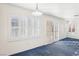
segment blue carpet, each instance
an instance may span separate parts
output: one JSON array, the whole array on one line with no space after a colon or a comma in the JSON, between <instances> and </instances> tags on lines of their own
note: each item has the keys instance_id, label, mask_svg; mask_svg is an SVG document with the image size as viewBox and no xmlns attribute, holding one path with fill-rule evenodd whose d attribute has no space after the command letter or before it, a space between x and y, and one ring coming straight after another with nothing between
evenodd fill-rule
<instances>
[{"instance_id":1,"label":"blue carpet","mask_svg":"<svg viewBox=\"0 0 79 59\"><path fill-rule=\"evenodd\" d=\"M43 46L33 49L26 51L25 51L11 55L12 56L78 56L79 54L79 40L78 39L70 38L65 38L61 40L51 44Z\"/></svg>"}]
</instances>

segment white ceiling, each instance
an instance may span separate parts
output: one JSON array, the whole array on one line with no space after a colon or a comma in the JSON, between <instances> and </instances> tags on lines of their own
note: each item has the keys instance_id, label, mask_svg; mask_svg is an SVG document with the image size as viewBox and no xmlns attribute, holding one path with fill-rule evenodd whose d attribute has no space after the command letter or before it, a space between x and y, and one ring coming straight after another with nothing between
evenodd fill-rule
<instances>
[{"instance_id":1,"label":"white ceiling","mask_svg":"<svg viewBox=\"0 0 79 59\"><path fill-rule=\"evenodd\" d=\"M62 18L69 19L76 17L73 15L79 15L79 3L39 3L38 6L39 6L39 10L44 12L47 13L57 16ZM18 3L17 5L17 3L14 5L22 6L22 7L30 9L35 10L36 6L36 4L30 3L24 4L26 3L22 4L24 3Z\"/></svg>"}]
</instances>

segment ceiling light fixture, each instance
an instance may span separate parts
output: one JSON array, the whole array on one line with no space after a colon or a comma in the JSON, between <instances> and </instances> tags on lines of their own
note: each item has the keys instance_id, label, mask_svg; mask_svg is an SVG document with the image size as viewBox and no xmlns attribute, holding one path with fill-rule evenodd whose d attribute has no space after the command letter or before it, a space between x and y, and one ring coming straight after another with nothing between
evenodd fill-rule
<instances>
[{"instance_id":1,"label":"ceiling light fixture","mask_svg":"<svg viewBox=\"0 0 79 59\"><path fill-rule=\"evenodd\" d=\"M36 9L33 13L32 11L32 15L37 16L41 16L43 13L39 11L38 6L38 4L36 4Z\"/></svg>"}]
</instances>

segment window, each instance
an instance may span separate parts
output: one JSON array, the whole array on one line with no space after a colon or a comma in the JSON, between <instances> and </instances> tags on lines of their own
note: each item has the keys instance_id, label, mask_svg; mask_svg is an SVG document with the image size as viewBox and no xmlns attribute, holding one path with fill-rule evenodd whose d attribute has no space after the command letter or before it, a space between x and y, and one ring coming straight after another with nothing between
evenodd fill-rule
<instances>
[{"instance_id":1,"label":"window","mask_svg":"<svg viewBox=\"0 0 79 59\"><path fill-rule=\"evenodd\" d=\"M75 32L75 25L76 24L73 23L69 24L69 32Z\"/></svg>"},{"instance_id":2,"label":"window","mask_svg":"<svg viewBox=\"0 0 79 59\"><path fill-rule=\"evenodd\" d=\"M28 24L29 22L29 31L28 29L30 37L32 37L32 39L35 38L33 39L37 38L36 39L42 36L44 34L41 34L43 29L43 21L41 16L38 17L34 16L30 16L28 22L29 20Z\"/></svg>"},{"instance_id":3,"label":"window","mask_svg":"<svg viewBox=\"0 0 79 59\"><path fill-rule=\"evenodd\" d=\"M27 39L28 35L28 18L26 16L22 16L20 17L14 17L9 20L11 20L10 25L11 23L11 28L10 37L10 41L18 40L22 39L20 40L25 39Z\"/></svg>"},{"instance_id":4,"label":"window","mask_svg":"<svg viewBox=\"0 0 79 59\"><path fill-rule=\"evenodd\" d=\"M12 29L11 33L12 31L12 36L18 36L19 28L19 23L18 18L12 18L11 21L11 31Z\"/></svg>"}]
</instances>

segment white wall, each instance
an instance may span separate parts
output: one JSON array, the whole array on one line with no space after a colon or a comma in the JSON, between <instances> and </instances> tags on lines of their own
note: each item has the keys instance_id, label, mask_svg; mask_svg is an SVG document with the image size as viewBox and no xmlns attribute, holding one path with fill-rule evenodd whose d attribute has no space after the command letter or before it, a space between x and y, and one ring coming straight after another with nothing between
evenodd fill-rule
<instances>
[{"instance_id":1,"label":"white wall","mask_svg":"<svg viewBox=\"0 0 79 59\"><path fill-rule=\"evenodd\" d=\"M42 36L41 37L37 39L32 39L29 35L26 39L22 38L18 40L13 41L9 41L10 39L9 34L11 30L9 29L11 29L10 24L10 22L8 21L10 21L12 16L20 16L18 17L26 16L30 16L31 15L31 11L24 9L23 9L19 7L14 6L6 4L0 4L0 20L1 18L0 23L0 29L1 27L0 32L0 55L9 55L19 52L27 50L40 46L52 43L53 42L55 41L53 40L49 37L47 35L46 29L46 25L47 21L50 21L55 20L53 21L55 24L59 23L60 25L60 35L59 33L60 37L59 39L66 37L65 36L65 35L64 31L65 33L64 28L65 30L64 25L64 21L57 18L57 19L50 16L44 15L42 16L43 22L43 28L42 26L43 29L41 33Z\"/></svg>"}]
</instances>

